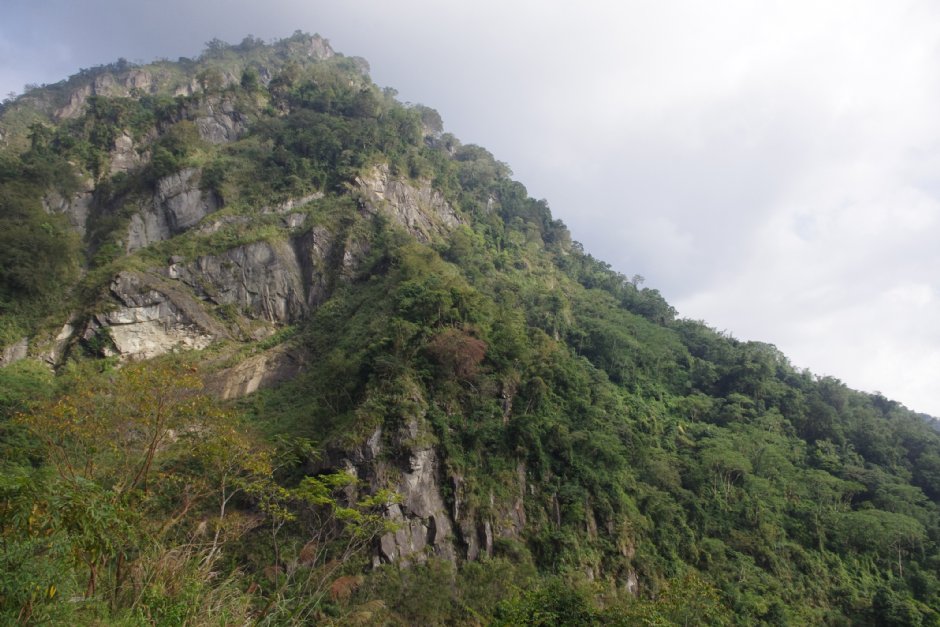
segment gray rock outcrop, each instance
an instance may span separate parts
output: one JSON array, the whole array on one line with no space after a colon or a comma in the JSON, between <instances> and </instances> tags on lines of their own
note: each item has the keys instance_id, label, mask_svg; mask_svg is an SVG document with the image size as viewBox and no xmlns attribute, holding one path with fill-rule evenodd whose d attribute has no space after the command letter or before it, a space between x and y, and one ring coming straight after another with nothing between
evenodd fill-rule
<instances>
[{"instance_id":1,"label":"gray rock outcrop","mask_svg":"<svg viewBox=\"0 0 940 627\"><path fill-rule=\"evenodd\" d=\"M126 71L117 73L108 72L98 75L92 82L77 89L70 94L68 103L56 112L56 117L60 119L69 119L77 117L83 113L85 104L90 96L129 97L135 92L152 93L157 89L157 82L149 71L139 68L132 68Z\"/></svg>"},{"instance_id":2,"label":"gray rock outcrop","mask_svg":"<svg viewBox=\"0 0 940 627\"><path fill-rule=\"evenodd\" d=\"M402 502L393 504L388 508L387 517L398 525L398 529L383 536L379 539L378 559L387 562L409 563L425 561L429 554L451 560L455 559L452 524L442 497L440 487L440 466L436 451L432 448L422 448L411 451L407 466L402 471L395 490L402 498Z\"/></svg>"},{"instance_id":3,"label":"gray rock outcrop","mask_svg":"<svg viewBox=\"0 0 940 627\"><path fill-rule=\"evenodd\" d=\"M400 501L388 506L384 516L396 524L397 529L379 538L373 557L373 563L396 563L402 565L425 562L431 555L450 560L455 560L453 525L440 490L442 473L438 456L433 446L414 446L419 429L427 428L424 416L415 416L396 432L388 434L380 427L360 446L350 451L334 451L329 454L327 463L350 472L366 484L370 493L388 487L400 496ZM390 451L408 451L407 459L392 455Z\"/></svg>"},{"instance_id":4,"label":"gray rock outcrop","mask_svg":"<svg viewBox=\"0 0 940 627\"><path fill-rule=\"evenodd\" d=\"M316 227L293 239L293 246L302 275L302 281L305 291L305 302L308 309L313 310L328 298L331 290L330 280L331 272L341 276L342 272L358 264L360 258L350 254L352 250L359 250L353 245L336 240L326 228ZM343 249L343 257L338 268L332 267L338 254L337 248Z\"/></svg>"},{"instance_id":5,"label":"gray rock outcrop","mask_svg":"<svg viewBox=\"0 0 940 627\"><path fill-rule=\"evenodd\" d=\"M227 336L226 332L187 294L154 278L130 272L122 272L112 282L110 292L121 305L113 310L96 314L86 324L82 337L87 342L94 341L96 337L106 337L112 346L102 341L101 348L106 354L113 351L125 359L147 359L178 349L193 349L204 348L217 338Z\"/></svg>"},{"instance_id":6,"label":"gray rock outcrop","mask_svg":"<svg viewBox=\"0 0 940 627\"><path fill-rule=\"evenodd\" d=\"M465 496L465 487L461 477L453 477L453 492L454 496L453 517L456 522L465 558L472 561L482 556L492 556L496 539L519 539L526 524L524 502L526 482L526 469L524 464L518 463L516 470L516 476L508 499L497 501L491 492L485 514L474 507L466 507L461 504L467 500Z\"/></svg>"},{"instance_id":7,"label":"gray rock outcrop","mask_svg":"<svg viewBox=\"0 0 940 627\"><path fill-rule=\"evenodd\" d=\"M199 297L219 305L232 305L250 317L276 323L290 323L298 320L306 314L308 308L302 269L294 249L288 242L282 240L273 242L261 241L238 247L220 254L200 257L193 263L171 267L171 278L176 278L190 286Z\"/></svg>"},{"instance_id":8,"label":"gray rock outcrop","mask_svg":"<svg viewBox=\"0 0 940 627\"><path fill-rule=\"evenodd\" d=\"M311 37L307 46L307 51L309 56L318 60L325 60L335 56L335 53L327 40L319 36Z\"/></svg>"},{"instance_id":9,"label":"gray rock outcrop","mask_svg":"<svg viewBox=\"0 0 940 627\"><path fill-rule=\"evenodd\" d=\"M139 212L132 217L128 230L126 249L131 252L147 246L155 242L167 239L186 230L195 225L206 216L219 208L219 202L213 193L201 191L198 185L200 171L195 168L189 168L160 179L152 201L141 208Z\"/></svg>"},{"instance_id":10,"label":"gray rock outcrop","mask_svg":"<svg viewBox=\"0 0 940 627\"><path fill-rule=\"evenodd\" d=\"M261 213L279 213L281 214L291 212L294 208L299 208L313 201L325 197L323 192L318 191L296 198L292 198L275 205L266 206L261 209Z\"/></svg>"},{"instance_id":11,"label":"gray rock outcrop","mask_svg":"<svg viewBox=\"0 0 940 627\"><path fill-rule=\"evenodd\" d=\"M47 364L54 367L61 364L67 353L76 330L74 323L77 322L77 317L74 313L62 327L59 332L47 346L42 358Z\"/></svg>"},{"instance_id":12,"label":"gray rock outcrop","mask_svg":"<svg viewBox=\"0 0 940 627\"><path fill-rule=\"evenodd\" d=\"M116 138L114 146L110 154L110 172L112 175L119 172L126 172L134 169L140 166L144 161L141 155L136 149L133 138L125 132Z\"/></svg>"},{"instance_id":13,"label":"gray rock outcrop","mask_svg":"<svg viewBox=\"0 0 940 627\"><path fill-rule=\"evenodd\" d=\"M461 223L459 217L440 192L432 187L430 181L422 181L418 187L400 178L391 176L388 165L382 164L374 167L367 173L357 178L356 183L360 192L364 209L372 213L382 213L401 225L422 242L429 242L437 236L442 236Z\"/></svg>"},{"instance_id":14,"label":"gray rock outcrop","mask_svg":"<svg viewBox=\"0 0 940 627\"><path fill-rule=\"evenodd\" d=\"M304 360L299 351L280 345L245 360L234 366L222 370L210 376L206 384L206 390L224 400L243 397L260 389L268 388L288 380L295 376L300 371Z\"/></svg>"},{"instance_id":15,"label":"gray rock outcrop","mask_svg":"<svg viewBox=\"0 0 940 627\"><path fill-rule=\"evenodd\" d=\"M386 507L385 517L396 525L396 530L380 536L374 548L372 560L374 566L384 563L406 565L425 562L431 555L449 560L460 558L472 561L493 555L498 539L521 540L526 523L525 498L528 483L525 464L519 463L507 494L498 500L491 493L488 503L472 505L461 477L447 475L423 410L417 409L415 414L398 427L379 426L361 445L352 448L328 450L325 457L314 470L318 472L341 469L358 478L366 491L372 494L381 489L391 489L400 499ZM419 408L425 404L415 390L414 406ZM443 497L445 481L449 485L450 503Z\"/></svg>"},{"instance_id":16,"label":"gray rock outcrop","mask_svg":"<svg viewBox=\"0 0 940 627\"><path fill-rule=\"evenodd\" d=\"M23 359L27 357L29 346L28 339L24 337L0 350L0 367L4 367Z\"/></svg>"},{"instance_id":17,"label":"gray rock outcrop","mask_svg":"<svg viewBox=\"0 0 940 627\"><path fill-rule=\"evenodd\" d=\"M247 122L244 115L237 111L232 100L215 97L207 98L205 105L205 114L198 117L195 122L201 138L206 141L213 144L221 144L234 141L240 138L245 133Z\"/></svg>"},{"instance_id":18,"label":"gray rock outcrop","mask_svg":"<svg viewBox=\"0 0 940 627\"><path fill-rule=\"evenodd\" d=\"M50 190L42 199L43 207L48 213L65 215L71 227L84 235L93 199L94 183L90 179L82 180L82 189L68 198L63 197L57 190Z\"/></svg>"}]
</instances>

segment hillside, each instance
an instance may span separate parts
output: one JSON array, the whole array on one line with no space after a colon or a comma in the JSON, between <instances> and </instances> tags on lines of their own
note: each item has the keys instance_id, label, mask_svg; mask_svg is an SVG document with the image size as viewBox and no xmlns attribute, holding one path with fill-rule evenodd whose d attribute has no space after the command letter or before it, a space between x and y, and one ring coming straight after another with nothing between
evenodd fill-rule
<instances>
[{"instance_id":1,"label":"hillside","mask_svg":"<svg viewBox=\"0 0 940 627\"><path fill-rule=\"evenodd\" d=\"M235 47L214 40L199 59L97 67L8 101L0 111L0 511L0 621L92 624L729 624L940 625L940 432L901 404L795 368L770 344L739 341L700 322L681 319L660 294L590 256L493 154L445 133L440 114L425 106L403 104L371 82L365 60L336 54L323 38L299 33L270 45L249 38Z\"/></svg>"}]
</instances>

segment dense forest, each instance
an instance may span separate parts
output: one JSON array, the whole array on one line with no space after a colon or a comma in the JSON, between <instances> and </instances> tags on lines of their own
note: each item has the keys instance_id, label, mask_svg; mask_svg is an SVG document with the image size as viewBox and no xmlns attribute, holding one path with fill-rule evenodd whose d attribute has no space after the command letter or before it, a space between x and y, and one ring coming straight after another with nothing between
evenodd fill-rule
<instances>
[{"instance_id":1,"label":"dense forest","mask_svg":"<svg viewBox=\"0 0 940 627\"><path fill-rule=\"evenodd\" d=\"M122 60L9 99L0 111L0 622L7 624L305 624L940 625L940 438L935 421L882 396L852 391L838 380L795 368L773 345L738 340L699 321L681 319L659 293L589 255L493 154L445 133L440 114L372 84L365 60L334 53L324 39L299 33L271 45L249 37L236 46L213 40L199 58L137 66Z\"/></svg>"}]
</instances>

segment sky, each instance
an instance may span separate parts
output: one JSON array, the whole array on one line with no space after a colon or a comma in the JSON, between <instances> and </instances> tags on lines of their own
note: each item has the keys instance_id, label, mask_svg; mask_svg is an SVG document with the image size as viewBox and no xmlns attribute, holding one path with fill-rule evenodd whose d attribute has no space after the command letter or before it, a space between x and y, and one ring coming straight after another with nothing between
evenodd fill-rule
<instances>
[{"instance_id":1,"label":"sky","mask_svg":"<svg viewBox=\"0 0 940 627\"><path fill-rule=\"evenodd\" d=\"M288 36L297 29L325 36L339 53L367 58L374 82L397 89L400 99L437 108L448 130L466 143L479 143L508 165L534 198L544 198L588 251L628 276L641 275L686 317L702 321L739 339L772 342L797 366L897 400L913 410L940 415L940 7L931 0L829 0L823 3L803 0L636 0L565 2L558 0L265 0L0 0L0 93L21 92L25 83L53 83L81 69L125 57L133 62L197 55L213 37L236 44L248 34L268 40Z\"/></svg>"}]
</instances>

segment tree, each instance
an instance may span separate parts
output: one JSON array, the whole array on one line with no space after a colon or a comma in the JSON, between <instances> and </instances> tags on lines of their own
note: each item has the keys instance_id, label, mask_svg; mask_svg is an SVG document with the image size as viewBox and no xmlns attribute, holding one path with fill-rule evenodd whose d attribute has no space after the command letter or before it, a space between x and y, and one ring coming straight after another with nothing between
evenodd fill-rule
<instances>
[{"instance_id":1,"label":"tree","mask_svg":"<svg viewBox=\"0 0 940 627\"><path fill-rule=\"evenodd\" d=\"M356 558L371 547L379 536L396 531L398 527L384 516L385 509L399 499L392 491L381 489L372 495L359 496L359 481L349 473L339 471L320 475L304 477L295 488L271 490L261 499L261 506L267 512L275 554L275 562L270 570L274 580L274 587L259 618L269 624L307 624L330 596L334 602L347 597L362 578L353 576L336 577ZM279 539L280 533L286 526L292 527L295 533L307 541L300 546L282 547Z\"/></svg>"},{"instance_id":2,"label":"tree","mask_svg":"<svg viewBox=\"0 0 940 627\"><path fill-rule=\"evenodd\" d=\"M62 481L74 483L80 480L104 482L117 496L148 488L157 455L168 455L170 448L182 438L197 436L210 422L221 420L222 414L209 397L199 394L202 384L194 369L170 361L129 365L115 373L74 382L72 389L52 402L18 418L44 443L49 459Z\"/></svg>"},{"instance_id":3,"label":"tree","mask_svg":"<svg viewBox=\"0 0 940 627\"><path fill-rule=\"evenodd\" d=\"M35 507L50 513L42 525L51 533L67 537L75 563L87 571L86 597L95 596L103 575L110 574L113 594L122 586L129 557L140 554L147 545L163 541L174 526L215 493L221 495L220 527L233 489L242 489L272 474L268 457L232 426L233 417L220 409L212 399L200 393L202 384L196 370L177 360L130 364L116 372L80 377L68 383L66 392L18 417L17 422L29 428L42 445L46 462L52 471L45 489L34 493ZM208 557L210 562L218 548L219 533L215 534Z\"/></svg>"},{"instance_id":4,"label":"tree","mask_svg":"<svg viewBox=\"0 0 940 627\"><path fill-rule=\"evenodd\" d=\"M225 51L232 47L228 43L218 38L214 38L205 43L205 47L204 56L208 58L218 58L224 56Z\"/></svg>"},{"instance_id":5,"label":"tree","mask_svg":"<svg viewBox=\"0 0 940 627\"><path fill-rule=\"evenodd\" d=\"M430 356L438 363L445 374L450 377L454 376L463 381L473 380L476 376L480 365L485 355L487 347L486 343L474 336L471 329L460 329L448 327L435 334L428 344L426 349Z\"/></svg>"},{"instance_id":6,"label":"tree","mask_svg":"<svg viewBox=\"0 0 940 627\"><path fill-rule=\"evenodd\" d=\"M552 579L542 586L522 593L499 604L493 625L508 626L514 625L551 626L557 625L580 626L600 625L598 613L584 587L576 587L559 579Z\"/></svg>"},{"instance_id":7,"label":"tree","mask_svg":"<svg viewBox=\"0 0 940 627\"><path fill-rule=\"evenodd\" d=\"M925 528L920 522L906 515L871 509L844 513L840 518L840 530L843 541L853 548L863 551L871 551L884 557L892 562L896 561L899 578L904 576L902 558L906 551L924 542L926 538Z\"/></svg>"},{"instance_id":8,"label":"tree","mask_svg":"<svg viewBox=\"0 0 940 627\"><path fill-rule=\"evenodd\" d=\"M240 83L242 88L249 92L254 92L258 90L260 85L260 78L256 69L249 67L244 69L242 74Z\"/></svg>"},{"instance_id":9,"label":"tree","mask_svg":"<svg viewBox=\"0 0 940 627\"><path fill-rule=\"evenodd\" d=\"M673 625L690 627L694 625L733 625L732 615L728 608L724 605L718 591L706 580L694 571L690 571L682 577L669 581L654 600L640 599L627 603L625 608L615 608L619 611L608 611L605 617L609 619L603 622L625 625Z\"/></svg>"}]
</instances>

